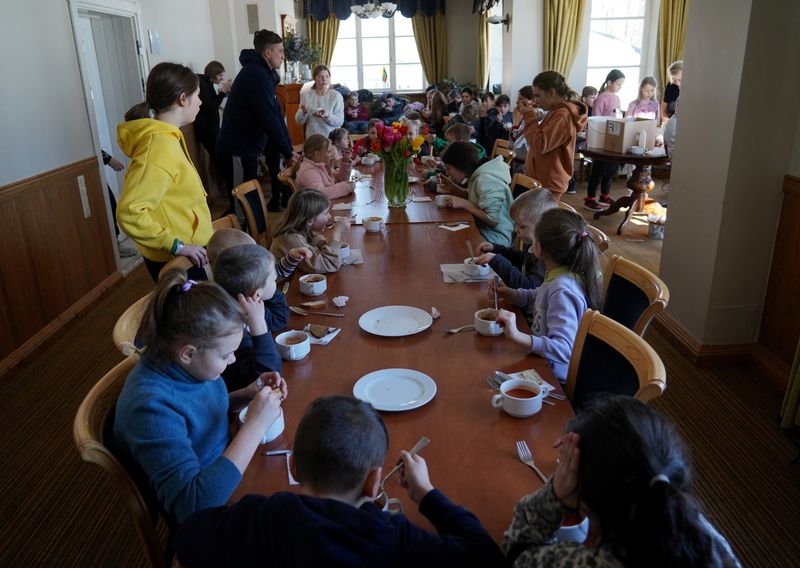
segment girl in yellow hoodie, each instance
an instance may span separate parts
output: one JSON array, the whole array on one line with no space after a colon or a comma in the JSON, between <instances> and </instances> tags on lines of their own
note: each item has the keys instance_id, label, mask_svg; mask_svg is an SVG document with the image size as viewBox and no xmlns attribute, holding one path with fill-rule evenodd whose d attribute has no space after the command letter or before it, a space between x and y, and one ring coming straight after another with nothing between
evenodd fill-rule
<instances>
[{"instance_id":1,"label":"girl in yellow hoodie","mask_svg":"<svg viewBox=\"0 0 800 568\"><path fill-rule=\"evenodd\" d=\"M131 108L117 130L119 147L131 159L117 211L117 221L128 236L135 242L154 281L157 281L160 269L174 256L186 256L199 268L207 265L206 245L212 233L211 217L201 179L189 157L188 150L180 127L193 122L200 108L198 77L187 67L172 63L160 63L151 70L147 80L146 101Z\"/></svg>"}]
</instances>

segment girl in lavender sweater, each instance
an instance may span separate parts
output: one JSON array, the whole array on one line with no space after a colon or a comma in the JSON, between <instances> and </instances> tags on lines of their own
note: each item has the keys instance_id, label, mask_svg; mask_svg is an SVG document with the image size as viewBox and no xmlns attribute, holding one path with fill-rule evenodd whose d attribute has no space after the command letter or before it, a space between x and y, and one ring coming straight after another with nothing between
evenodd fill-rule
<instances>
[{"instance_id":1,"label":"girl in lavender sweater","mask_svg":"<svg viewBox=\"0 0 800 568\"><path fill-rule=\"evenodd\" d=\"M504 293L518 307L532 309L531 336L517 329L515 313L505 310L499 310L497 321L503 324L505 336L547 360L556 378L562 383L566 382L567 371L580 319L587 309L597 309L600 304L600 289L598 253L585 221L580 215L564 209L557 208L545 212L535 227L535 239L531 249L535 256L544 262L546 269L544 283L536 289L519 289Z\"/></svg>"}]
</instances>

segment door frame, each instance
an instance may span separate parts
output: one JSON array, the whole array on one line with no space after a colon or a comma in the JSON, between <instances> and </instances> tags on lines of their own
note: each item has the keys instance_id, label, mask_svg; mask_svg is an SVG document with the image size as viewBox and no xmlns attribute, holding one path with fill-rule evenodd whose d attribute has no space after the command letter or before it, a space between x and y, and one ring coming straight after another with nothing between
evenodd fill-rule
<instances>
[{"instance_id":1,"label":"door frame","mask_svg":"<svg viewBox=\"0 0 800 568\"><path fill-rule=\"evenodd\" d=\"M132 20L134 38L137 43L137 59L140 78L139 87L141 91L141 100L145 99L145 82L149 69L149 62L143 36L141 7L138 3L128 0L67 0L84 95L84 101L89 119L92 141L99 168L100 179L103 187L108 186L103 164L97 120L91 98L87 67L80 48L79 12L86 11L126 17ZM112 246L115 253L117 268L124 274L130 272L138 263L128 264L127 269L123 270L121 259L116 238L112 238ZM106 205L106 216L109 220L110 236L115 234L114 220L110 219L110 213L111 207L107 191L103 190L102 194Z\"/></svg>"}]
</instances>

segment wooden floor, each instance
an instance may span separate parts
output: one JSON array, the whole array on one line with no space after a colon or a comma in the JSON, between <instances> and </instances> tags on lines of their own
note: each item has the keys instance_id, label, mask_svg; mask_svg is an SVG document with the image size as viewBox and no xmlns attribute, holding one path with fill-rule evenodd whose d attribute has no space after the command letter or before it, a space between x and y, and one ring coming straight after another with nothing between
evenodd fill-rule
<instances>
[{"instance_id":1,"label":"wooden floor","mask_svg":"<svg viewBox=\"0 0 800 568\"><path fill-rule=\"evenodd\" d=\"M0 445L0 566L144 566L133 528L114 488L98 467L81 462L71 438L72 421L78 405L94 382L121 358L110 341L111 328L121 312L150 289L150 282L141 265L121 285L25 369L0 381L0 427L3 433ZM745 566L786 567L800 565L800 542L797 515L800 510L800 466L791 463L799 453L794 440L776 425L782 395L769 387L755 368L745 364L728 365L710 369L697 369L660 335L652 331L646 336L663 360L669 377L666 394L652 404L676 421L692 452L696 471L695 490L711 520L730 541ZM661 242L647 239L645 225L634 226L622 239L614 234L620 214L595 223L613 239L608 254L621 254L657 271ZM579 195L565 198L579 207Z\"/></svg>"}]
</instances>

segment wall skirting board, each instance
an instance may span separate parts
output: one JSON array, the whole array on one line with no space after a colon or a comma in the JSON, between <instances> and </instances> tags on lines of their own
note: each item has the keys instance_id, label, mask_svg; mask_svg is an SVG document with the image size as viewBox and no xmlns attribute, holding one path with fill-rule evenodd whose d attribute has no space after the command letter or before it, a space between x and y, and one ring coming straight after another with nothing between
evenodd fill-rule
<instances>
[{"instance_id":1,"label":"wall skirting board","mask_svg":"<svg viewBox=\"0 0 800 568\"><path fill-rule=\"evenodd\" d=\"M109 229L105 197L97 159L94 156L0 187L0 281L4 282L0 290L0 376L21 362L47 341L49 337L91 306L94 302L122 279L116 267Z\"/></svg>"}]
</instances>

